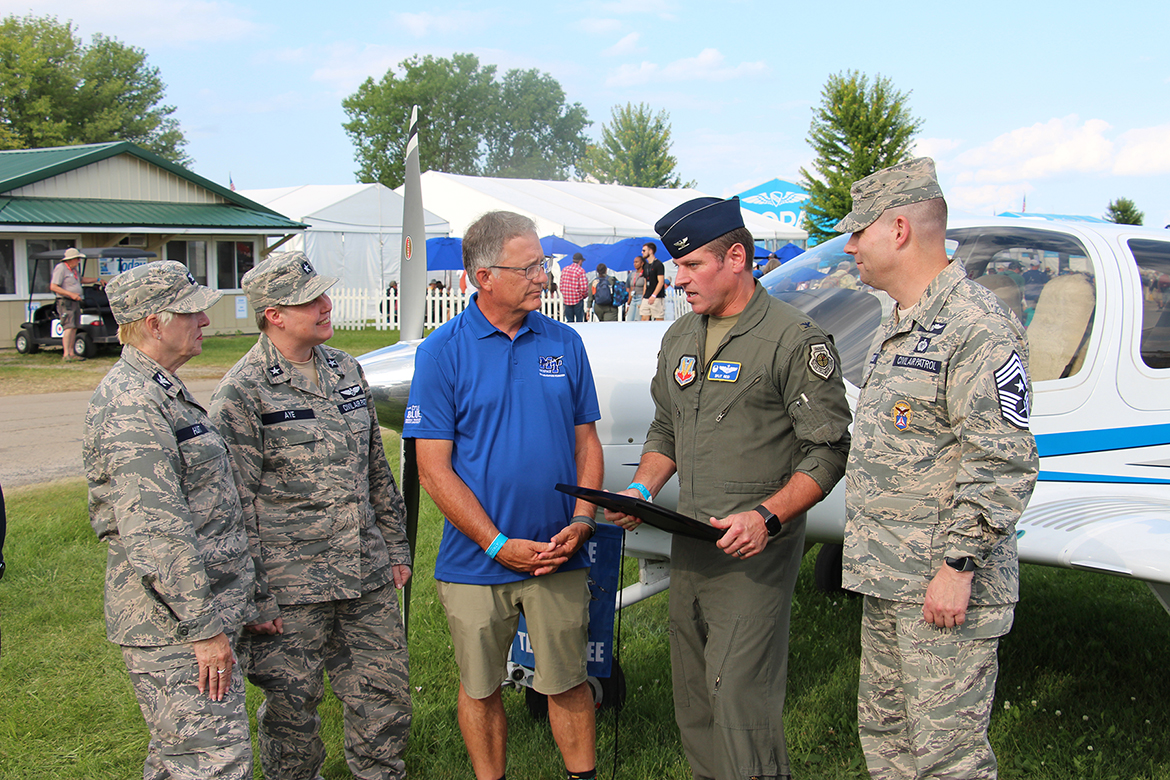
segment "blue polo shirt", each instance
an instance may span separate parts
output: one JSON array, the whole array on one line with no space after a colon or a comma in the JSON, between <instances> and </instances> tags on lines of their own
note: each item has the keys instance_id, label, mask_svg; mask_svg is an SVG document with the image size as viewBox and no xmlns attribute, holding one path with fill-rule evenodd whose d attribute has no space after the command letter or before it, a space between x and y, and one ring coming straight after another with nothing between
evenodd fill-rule
<instances>
[{"instance_id":1,"label":"blue polo shirt","mask_svg":"<svg viewBox=\"0 0 1170 780\"><path fill-rule=\"evenodd\" d=\"M514 340L490 324L479 309L476 292L466 310L431 334L418 348L403 433L404 438L452 440L452 468L473 492L493 522L506 537L547 541L569 524L575 500L553 488L558 482L576 484L575 426L599 420L600 412L591 370L582 340L574 330L537 312L529 313ZM527 578L489 558L480 547L446 521L434 573L437 580L470 584L492 584L517 581ZM581 569L588 564L580 551L558 570Z\"/></svg>"}]
</instances>

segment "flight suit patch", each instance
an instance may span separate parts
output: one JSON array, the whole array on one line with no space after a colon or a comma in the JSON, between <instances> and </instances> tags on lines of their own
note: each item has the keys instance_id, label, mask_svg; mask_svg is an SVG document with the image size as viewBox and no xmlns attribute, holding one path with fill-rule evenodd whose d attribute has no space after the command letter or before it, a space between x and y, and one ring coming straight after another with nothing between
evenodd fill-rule
<instances>
[{"instance_id":1,"label":"flight suit patch","mask_svg":"<svg viewBox=\"0 0 1170 780\"><path fill-rule=\"evenodd\" d=\"M732 382L736 381L741 368L741 364L736 362L720 361L715 361L710 364L708 374L708 379L713 381Z\"/></svg>"},{"instance_id":2,"label":"flight suit patch","mask_svg":"<svg viewBox=\"0 0 1170 780\"><path fill-rule=\"evenodd\" d=\"M828 379L832 376L835 366L835 361L831 352L826 343L817 343L810 345L809 358L809 367L812 373L824 380Z\"/></svg>"},{"instance_id":3,"label":"flight suit patch","mask_svg":"<svg viewBox=\"0 0 1170 780\"><path fill-rule=\"evenodd\" d=\"M697 356L683 355L680 359L679 363L674 372L674 377L676 382L680 388L686 387L696 379L697 375L696 369L697 361Z\"/></svg>"}]
</instances>

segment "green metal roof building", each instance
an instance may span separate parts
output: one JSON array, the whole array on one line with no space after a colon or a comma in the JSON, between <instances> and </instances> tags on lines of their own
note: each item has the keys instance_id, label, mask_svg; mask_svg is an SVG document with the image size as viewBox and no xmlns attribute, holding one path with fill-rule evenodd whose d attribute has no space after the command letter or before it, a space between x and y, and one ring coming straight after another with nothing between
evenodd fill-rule
<instances>
[{"instance_id":1,"label":"green metal roof building","mask_svg":"<svg viewBox=\"0 0 1170 780\"><path fill-rule=\"evenodd\" d=\"M30 297L34 308L53 299L48 287L51 264L28 259L40 251L73 247L106 247L124 245L155 252L159 258L184 262L199 282L224 291L239 291L239 278L260 258L307 227L129 142L108 143L43 149L0 151L0 346L8 345L28 315ZM209 312L212 322L209 332L255 331L252 314L239 295L227 295ZM105 276L119 272L117 267L101 267ZM98 269L90 266L85 274L93 276Z\"/></svg>"}]
</instances>

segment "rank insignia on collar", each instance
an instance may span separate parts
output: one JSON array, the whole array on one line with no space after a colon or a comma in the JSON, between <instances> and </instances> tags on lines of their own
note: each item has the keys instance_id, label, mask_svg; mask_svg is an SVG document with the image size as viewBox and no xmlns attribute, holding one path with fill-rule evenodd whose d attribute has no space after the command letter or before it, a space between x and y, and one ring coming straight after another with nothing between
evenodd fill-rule
<instances>
[{"instance_id":1,"label":"rank insignia on collar","mask_svg":"<svg viewBox=\"0 0 1170 780\"><path fill-rule=\"evenodd\" d=\"M830 379L835 367L835 361L826 343L818 343L810 345L810 357L808 365L811 371L817 376L824 380Z\"/></svg>"},{"instance_id":2,"label":"rank insignia on collar","mask_svg":"<svg viewBox=\"0 0 1170 780\"><path fill-rule=\"evenodd\" d=\"M271 377L275 378L283 375L284 373L282 368L277 364L275 364L268 368L268 372Z\"/></svg>"},{"instance_id":3,"label":"rank insignia on collar","mask_svg":"<svg viewBox=\"0 0 1170 780\"><path fill-rule=\"evenodd\" d=\"M697 357L689 355L683 355L680 359L679 363L674 372L674 377L676 382L680 388L686 387L696 379L697 375L696 369Z\"/></svg>"},{"instance_id":4,"label":"rank insignia on collar","mask_svg":"<svg viewBox=\"0 0 1170 780\"><path fill-rule=\"evenodd\" d=\"M332 357L328 357L326 361L327 366L334 369L339 368L339 364L337 360Z\"/></svg>"},{"instance_id":5,"label":"rank insignia on collar","mask_svg":"<svg viewBox=\"0 0 1170 780\"><path fill-rule=\"evenodd\" d=\"M801 331L807 330L813 327L813 322L807 320L799 323L799 327Z\"/></svg>"},{"instance_id":6,"label":"rank insignia on collar","mask_svg":"<svg viewBox=\"0 0 1170 780\"><path fill-rule=\"evenodd\" d=\"M173 387L173 383L160 371L157 371L153 377L154 381L164 389L169 390Z\"/></svg>"},{"instance_id":7,"label":"rank insignia on collar","mask_svg":"<svg viewBox=\"0 0 1170 780\"><path fill-rule=\"evenodd\" d=\"M909 404L905 400L901 400L893 405L893 417L895 427L900 431L905 431L909 429L910 425L910 418L912 410Z\"/></svg>"}]
</instances>

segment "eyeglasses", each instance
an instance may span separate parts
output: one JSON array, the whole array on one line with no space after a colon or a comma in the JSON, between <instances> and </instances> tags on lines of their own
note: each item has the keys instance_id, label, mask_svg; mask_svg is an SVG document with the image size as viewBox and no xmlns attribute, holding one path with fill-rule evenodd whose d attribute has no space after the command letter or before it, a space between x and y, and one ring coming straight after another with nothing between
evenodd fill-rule
<instances>
[{"instance_id":1,"label":"eyeglasses","mask_svg":"<svg viewBox=\"0 0 1170 780\"><path fill-rule=\"evenodd\" d=\"M530 281L534 280L540 272L547 274L550 263L546 260L524 267L516 267L497 265L487 266L490 268L496 268L515 271L523 273L526 279Z\"/></svg>"}]
</instances>

